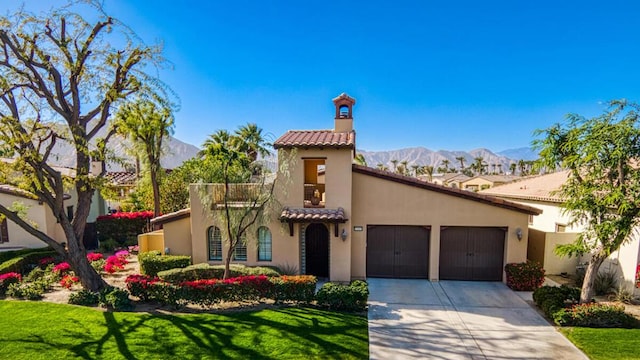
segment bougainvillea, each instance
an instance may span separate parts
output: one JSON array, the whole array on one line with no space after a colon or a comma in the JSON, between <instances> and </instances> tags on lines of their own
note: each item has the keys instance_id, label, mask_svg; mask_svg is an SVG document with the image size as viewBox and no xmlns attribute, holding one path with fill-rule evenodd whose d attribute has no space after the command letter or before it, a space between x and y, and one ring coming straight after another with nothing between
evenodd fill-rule
<instances>
[{"instance_id":1,"label":"bougainvillea","mask_svg":"<svg viewBox=\"0 0 640 360\"><path fill-rule=\"evenodd\" d=\"M545 277L545 271L539 263L534 261L529 261L521 263L508 263L505 267L507 286L516 291L532 291L540 287L544 283Z\"/></svg>"},{"instance_id":2,"label":"bougainvillea","mask_svg":"<svg viewBox=\"0 0 640 360\"><path fill-rule=\"evenodd\" d=\"M76 276L68 275L64 275L60 282L60 284L61 286L66 288L69 289L75 284L76 284L79 282L79 278Z\"/></svg>"},{"instance_id":3,"label":"bougainvillea","mask_svg":"<svg viewBox=\"0 0 640 360\"><path fill-rule=\"evenodd\" d=\"M120 254L120 256L114 255L108 257L104 266L104 271L108 273L112 274L118 271L124 270L125 266L128 262L123 254Z\"/></svg>"},{"instance_id":4,"label":"bougainvillea","mask_svg":"<svg viewBox=\"0 0 640 360\"><path fill-rule=\"evenodd\" d=\"M153 218L153 212L149 211L142 211L140 212L119 212L108 215L99 216L96 221L96 229L99 234L99 241L105 241L111 239L122 245L130 244L136 241L138 235L144 232L151 218Z\"/></svg>"},{"instance_id":5,"label":"bougainvillea","mask_svg":"<svg viewBox=\"0 0 640 360\"><path fill-rule=\"evenodd\" d=\"M640 288L640 264L638 264L636 271L636 287L639 288Z\"/></svg>"},{"instance_id":6,"label":"bougainvillea","mask_svg":"<svg viewBox=\"0 0 640 360\"><path fill-rule=\"evenodd\" d=\"M58 264L53 268L53 272L62 273L60 274L67 272L71 269L70 265L66 262L63 262Z\"/></svg>"},{"instance_id":7,"label":"bougainvillea","mask_svg":"<svg viewBox=\"0 0 640 360\"><path fill-rule=\"evenodd\" d=\"M10 273L1 274L0 277L0 282L3 282L7 280L7 279L16 280L18 280L15 282L19 282L23 279L22 278L21 274L14 272L8 272Z\"/></svg>"},{"instance_id":8,"label":"bougainvillea","mask_svg":"<svg viewBox=\"0 0 640 360\"><path fill-rule=\"evenodd\" d=\"M87 256L88 261L91 262L92 262L103 259L104 258L103 254L99 253L88 253Z\"/></svg>"},{"instance_id":9,"label":"bougainvillea","mask_svg":"<svg viewBox=\"0 0 640 360\"><path fill-rule=\"evenodd\" d=\"M103 220L116 219L150 219L154 217L153 211L140 211L138 212L118 212L111 214L98 216L97 219L99 221Z\"/></svg>"}]
</instances>

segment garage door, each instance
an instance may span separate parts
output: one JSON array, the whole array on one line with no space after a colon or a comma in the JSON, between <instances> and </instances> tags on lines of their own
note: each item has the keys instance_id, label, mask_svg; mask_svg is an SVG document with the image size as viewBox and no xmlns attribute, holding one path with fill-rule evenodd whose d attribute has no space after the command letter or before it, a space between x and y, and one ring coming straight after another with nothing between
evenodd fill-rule
<instances>
[{"instance_id":1,"label":"garage door","mask_svg":"<svg viewBox=\"0 0 640 360\"><path fill-rule=\"evenodd\" d=\"M501 281L503 272L505 229L490 227L441 227L440 246L439 279L444 280L468 280L491 281Z\"/></svg>"},{"instance_id":2,"label":"garage door","mask_svg":"<svg viewBox=\"0 0 640 360\"><path fill-rule=\"evenodd\" d=\"M367 277L418 278L428 278L430 226L399 226L377 225L375 226L367 226Z\"/></svg>"}]
</instances>

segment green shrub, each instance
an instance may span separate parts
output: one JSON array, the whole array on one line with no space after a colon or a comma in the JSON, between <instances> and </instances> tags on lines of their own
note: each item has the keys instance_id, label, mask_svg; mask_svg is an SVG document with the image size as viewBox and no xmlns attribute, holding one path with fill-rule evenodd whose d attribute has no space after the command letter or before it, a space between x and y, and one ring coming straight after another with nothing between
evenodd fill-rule
<instances>
[{"instance_id":1,"label":"green shrub","mask_svg":"<svg viewBox=\"0 0 640 360\"><path fill-rule=\"evenodd\" d=\"M23 254L19 255L3 262L0 266L0 274L11 272L24 273L31 270L33 267L37 266L40 260L44 258L56 256L57 252L46 249L44 251L41 249L36 249L40 251L30 252Z\"/></svg>"},{"instance_id":2,"label":"green shrub","mask_svg":"<svg viewBox=\"0 0 640 360\"><path fill-rule=\"evenodd\" d=\"M550 318L553 318L554 313L559 310L564 308L569 304L575 304L580 299L580 289L563 286L558 287L550 286L543 286L537 289L533 293L533 299L537 306L541 308L544 313Z\"/></svg>"},{"instance_id":3,"label":"green shrub","mask_svg":"<svg viewBox=\"0 0 640 360\"><path fill-rule=\"evenodd\" d=\"M598 328L633 328L638 326L638 321L632 316L624 312L624 307L620 305L611 305L596 303L590 303L588 304L578 304L571 307L561 309L554 313L553 318L556 324L563 326L593 327Z\"/></svg>"},{"instance_id":4,"label":"green shrub","mask_svg":"<svg viewBox=\"0 0 640 360\"><path fill-rule=\"evenodd\" d=\"M315 276L307 275L299 275L295 276L287 276L275 277L269 278L274 285L272 290L271 297L277 302L298 302L307 303L312 302L314 298L317 280Z\"/></svg>"},{"instance_id":5,"label":"green shrub","mask_svg":"<svg viewBox=\"0 0 640 360\"><path fill-rule=\"evenodd\" d=\"M70 294L68 302L69 304L87 306L94 306L99 304L99 295L98 293L83 289L78 292L73 292L75 293Z\"/></svg>"},{"instance_id":6,"label":"green shrub","mask_svg":"<svg viewBox=\"0 0 640 360\"><path fill-rule=\"evenodd\" d=\"M6 261L14 258L23 256L27 255L31 253L52 252L54 250L48 246L43 248L31 248L1 252L0 253L0 264Z\"/></svg>"},{"instance_id":7,"label":"green shrub","mask_svg":"<svg viewBox=\"0 0 640 360\"><path fill-rule=\"evenodd\" d=\"M532 291L538 288L543 284L545 277L545 272L540 263L531 261L520 263L510 263L505 265L506 278L507 282L507 286L516 291Z\"/></svg>"},{"instance_id":8,"label":"green shrub","mask_svg":"<svg viewBox=\"0 0 640 360\"><path fill-rule=\"evenodd\" d=\"M151 276L157 276L158 272L178 268L184 268L191 265L191 256L160 255L159 251L152 251L138 254L138 260L140 265L140 269L143 274Z\"/></svg>"},{"instance_id":9,"label":"green shrub","mask_svg":"<svg viewBox=\"0 0 640 360\"><path fill-rule=\"evenodd\" d=\"M103 253L106 252L112 252L117 248L121 246L122 246L122 244L115 240L111 238L107 238L107 239L99 241L99 251Z\"/></svg>"},{"instance_id":10,"label":"green shrub","mask_svg":"<svg viewBox=\"0 0 640 360\"><path fill-rule=\"evenodd\" d=\"M344 285L333 283L326 283L321 287L316 296L316 298L318 305L334 310L351 311L365 311L369 293L366 281L356 280L349 285Z\"/></svg>"},{"instance_id":11,"label":"green shrub","mask_svg":"<svg viewBox=\"0 0 640 360\"><path fill-rule=\"evenodd\" d=\"M178 283L186 281L192 281L204 279L221 279L224 274L224 265L210 265L206 263L200 263L182 268L172 269L158 272L157 276L162 279L171 283ZM263 275L271 277L276 277L280 275L276 270L268 267L249 267L238 264L230 264L230 278L243 276L256 275Z\"/></svg>"},{"instance_id":12,"label":"green shrub","mask_svg":"<svg viewBox=\"0 0 640 360\"><path fill-rule=\"evenodd\" d=\"M283 264L280 264L276 266L277 272L281 275L285 275L290 276L297 275L299 274L298 267L295 265L287 263Z\"/></svg>"},{"instance_id":13,"label":"green shrub","mask_svg":"<svg viewBox=\"0 0 640 360\"><path fill-rule=\"evenodd\" d=\"M20 299L33 300L40 300L43 296L44 290L40 284L36 283L14 283L8 286L6 293L7 295L16 298Z\"/></svg>"},{"instance_id":14,"label":"green shrub","mask_svg":"<svg viewBox=\"0 0 640 360\"><path fill-rule=\"evenodd\" d=\"M0 296L4 296L7 290L10 285L20 283L22 279L21 280L21 275L17 273L6 273L1 275L0 276Z\"/></svg>"},{"instance_id":15,"label":"green shrub","mask_svg":"<svg viewBox=\"0 0 640 360\"><path fill-rule=\"evenodd\" d=\"M98 292L98 301L101 306L113 309L114 310L128 310L132 308L131 302L129 298L129 293L125 290L115 287L107 287Z\"/></svg>"},{"instance_id":16,"label":"green shrub","mask_svg":"<svg viewBox=\"0 0 640 360\"><path fill-rule=\"evenodd\" d=\"M617 273L614 269L614 271L602 271L597 274L594 283L594 288L596 295L605 295L611 293L617 286Z\"/></svg>"}]
</instances>

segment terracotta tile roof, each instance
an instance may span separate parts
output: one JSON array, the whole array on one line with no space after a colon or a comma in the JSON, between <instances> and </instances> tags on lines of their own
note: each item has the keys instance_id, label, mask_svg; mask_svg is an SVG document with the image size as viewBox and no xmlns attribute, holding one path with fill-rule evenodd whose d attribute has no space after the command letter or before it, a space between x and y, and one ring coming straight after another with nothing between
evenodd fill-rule
<instances>
[{"instance_id":1,"label":"terracotta tile roof","mask_svg":"<svg viewBox=\"0 0 640 360\"><path fill-rule=\"evenodd\" d=\"M559 189L567 181L569 174L569 170L564 171L532 177L480 191L480 193L495 196L515 199L530 200L535 200L560 203L563 200L553 192Z\"/></svg>"},{"instance_id":2,"label":"terracotta tile roof","mask_svg":"<svg viewBox=\"0 0 640 360\"><path fill-rule=\"evenodd\" d=\"M468 180L479 179L483 179L492 182L506 183L511 182L522 179L522 177L521 176L511 175L478 175L473 177L468 179Z\"/></svg>"},{"instance_id":3,"label":"terracotta tile roof","mask_svg":"<svg viewBox=\"0 0 640 360\"><path fill-rule=\"evenodd\" d=\"M343 222L347 221L345 214L344 209L340 207L336 209L318 208L293 208L285 207L282 211L280 218L282 222L288 221L297 222L324 221L325 222Z\"/></svg>"},{"instance_id":4,"label":"terracotta tile roof","mask_svg":"<svg viewBox=\"0 0 640 360\"><path fill-rule=\"evenodd\" d=\"M15 186L7 184L0 184L0 193L26 198L28 199L39 200L36 195L26 190L21 189ZM63 196L63 200L67 200L71 199L71 195L65 193Z\"/></svg>"},{"instance_id":5,"label":"terracotta tile roof","mask_svg":"<svg viewBox=\"0 0 640 360\"><path fill-rule=\"evenodd\" d=\"M276 149L280 148L309 147L322 147L345 148L355 148L355 132L335 132L332 130L291 130L287 132L274 142L274 148Z\"/></svg>"},{"instance_id":6,"label":"terracotta tile roof","mask_svg":"<svg viewBox=\"0 0 640 360\"><path fill-rule=\"evenodd\" d=\"M136 172L107 172L105 176L112 184L117 185L135 185L136 181Z\"/></svg>"},{"instance_id":7,"label":"terracotta tile roof","mask_svg":"<svg viewBox=\"0 0 640 360\"><path fill-rule=\"evenodd\" d=\"M151 225L152 224L163 224L174 221L190 217L190 208L186 208L178 211L162 215L154 218L150 220Z\"/></svg>"},{"instance_id":8,"label":"terracotta tile roof","mask_svg":"<svg viewBox=\"0 0 640 360\"><path fill-rule=\"evenodd\" d=\"M415 178L354 164L352 164L352 171L356 173L367 175L394 182L423 189L441 193L487 204L533 215L538 215L542 213L542 210L532 207L516 203L491 196L479 194L469 191L457 189L431 183L425 182Z\"/></svg>"}]
</instances>

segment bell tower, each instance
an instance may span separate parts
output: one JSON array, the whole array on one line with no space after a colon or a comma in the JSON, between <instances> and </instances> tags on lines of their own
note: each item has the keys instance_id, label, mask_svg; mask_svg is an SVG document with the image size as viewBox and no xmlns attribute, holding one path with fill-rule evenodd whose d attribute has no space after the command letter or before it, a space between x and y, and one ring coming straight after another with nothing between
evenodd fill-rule
<instances>
[{"instance_id":1,"label":"bell tower","mask_svg":"<svg viewBox=\"0 0 640 360\"><path fill-rule=\"evenodd\" d=\"M357 101L344 93L343 93L336 98L332 99L336 109L335 119L335 123L334 132L349 132L353 131L353 106Z\"/></svg>"}]
</instances>

